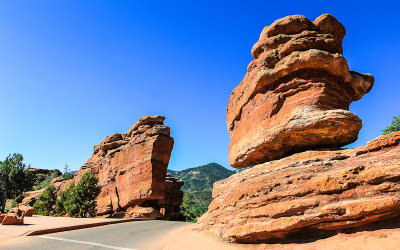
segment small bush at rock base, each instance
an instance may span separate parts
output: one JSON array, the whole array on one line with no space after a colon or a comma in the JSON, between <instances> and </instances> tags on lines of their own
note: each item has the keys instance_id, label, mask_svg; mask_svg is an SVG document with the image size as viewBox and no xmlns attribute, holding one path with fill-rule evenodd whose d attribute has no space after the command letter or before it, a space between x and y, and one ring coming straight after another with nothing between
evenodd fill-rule
<instances>
[{"instance_id":1,"label":"small bush at rock base","mask_svg":"<svg viewBox=\"0 0 400 250\"><path fill-rule=\"evenodd\" d=\"M73 184L64 191L60 193L59 198L57 202L56 208L56 212L61 215L66 214L71 217L87 217L89 216L94 217L97 211L96 208L97 204L96 199L100 192L101 188L98 184L98 177L90 172L86 172L82 177L79 182L75 185Z\"/></svg>"},{"instance_id":2,"label":"small bush at rock base","mask_svg":"<svg viewBox=\"0 0 400 250\"><path fill-rule=\"evenodd\" d=\"M53 184L49 184L46 188L44 192L38 196L38 200L37 201L34 205L35 214L43 215L47 216L51 214L53 211L53 207L56 203L57 198L56 189Z\"/></svg>"}]
</instances>

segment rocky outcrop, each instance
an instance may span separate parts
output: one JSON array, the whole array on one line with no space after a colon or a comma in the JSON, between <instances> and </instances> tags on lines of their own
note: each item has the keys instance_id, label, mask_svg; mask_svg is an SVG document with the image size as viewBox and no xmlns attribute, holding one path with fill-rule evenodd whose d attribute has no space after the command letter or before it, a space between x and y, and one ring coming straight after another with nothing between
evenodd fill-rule
<instances>
[{"instance_id":1,"label":"rocky outcrop","mask_svg":"<svg viewBox=\"0 0 400 250\"><path fill-rule=\"evenodd\" d=\"M351 103L358 100L372 88L374 81L373 75L350 71L346 60L343 56L342 41L345 34L345 28L333 16L326 14L319 17L312 22L302 15L289 16L278 20L263 29L258 42L253 46L252 53L254 59L249 65L245 76L241 83L233 90L227 108L227 124L231 139L229 147L229 157L230 165L236 168L243 168L273 160L295 153L311 149L324 148L338 148L355 141L362 126L361 120L348 110Z\"/></svg>"},{"instance_id":2,"label":"rocky outcrop","mask_svg":"<svg viewBox=\"0 0 400 250\"><path fill-rule=\"evenodd\" d=\"M321 235L351 228L355 228L378 221L393 218L399 219L400 213L400 132L382 136L370 142L366 146L354 149L340 150L323 150L302 152L282 159L261 164L233 175L229 178L214 183L213 200L207 213L199 219L197 229L229 241L244 243L283 241L298 237Z\"/></svg>"},{"instance_id":3,"label":"rocky outcrop","mask_svg":"<svg viewBox=\"0 0 400 250\"><path fill-rule=\"evenodd\" d=\"M42 174L48 175L49 174L55 173L56 175L60 175L62 174L60 170L56 169L47 169L33 168L29 167L31 168L28 168L28 170L31 174L35 175Z\"/></svg>"},{"instance_id":4,"label":"rocky outcrop","mask_svg":"<svg viewBox=\"0 0 400 250\"><path fill-rule=\"evenodd\" d=\"M58 183L63 181L66 179L62 176L58 176L58 177L52 179L50 183L54 185L58 185L55 183Z\"/></svg>"},{"instance_id":5,"label":"rocky outcrop","mask_svg":"<svg viewBox=\"0 0 400 250\"><path fill-rule=\"evenodd\" d=\"M23 211L17 208L12 208L14 209L10 209L7 214L6 213L2 221L2 225L23 225L24 223L24 216Z\"/></svg>"},{"instance_id":6,"label":"rocky outcrop","mask_svg":"<svg viewBox=\"0 0 400 250\"><path fill-rule=\"evenodd\" d=\"M18 209L22 211L23 215L29 217L33 216L34 212L34 208L30 206L24 205L20 205L19 204Z\"/></svg>"},{"instance_id":7,"label":"rocky outcrop","mask_svg":"<svg viewBox=\"0 0 400 250\"><path fill-rule=\"evenodd\" d=\"M34 204L37 200L39 195L45 191L45 188L42 189L34 191L31 191L25 192L16 199L16 203L17 202L23 205L29 206L33 206Z\"/></svg>"},{"instance_id":8,"label":"rocky outcrop","mask_svg":"<svg viewBox=\"0 0 400 250\"><path fill-rule=\"evenodd\" d=\"M297 15L280 19L264 29L252 52L255 59L248 67L248 72L242 82L233 92L227 108L227 123L231 138L229 149L230 164L237 168L254 166L215 183L213 187L213 200L207 212L199 219L195 229L231 242L248 243L292 242L300 239L308 241L336 233L388 225L394 220L400 219L400 131L379 137L362 147L354 149L340 149L339 147L355 141L361 126L361 120L348 110L350 103L359 99L372 88L374 80L372 75L349 71L347 63L342 54L342 41L345 34L345 28L331 15L322 15L312 22L303 16Z\"/></svg>"},{"instance_id":9,"label":"rocky outcrop","mask_svg":"<svg viewBox=\"0 0 400 250\"><path fill-rule=\"evenodd\" d=\"M130 208L125 212L124 217L127 218L159 218L157 219L166 218L160 212L159 210L152 207L143 207L135 206L137 207Z\"/></svg>"},{"instance_id":10,"label":"rocky outcrop","mask_svg":"<svg viewBox=\"0 0 400 250\"><path fill-rule=\"evenodd\" d=\"M61 190L65 190L72 182L78 182L85 172L90 171L99 177L99 184L102 188L97 200L97 214L100 216L108 215L116 217L132 217L134 213L128 213L133 207L151 207L157 210L162 209L166 205L159 202L164 202L165 194L169 194L171 186L168 179L166 182L166 173L174 141L170 134L170 128L163 124L165 117L161 116L146 117L141 118L136 124L132 126L128 132L124 134L115 134L108 136L98 145L94 146L94 152L91 158L81 167L72 180L64 181L56 180L53 184ZM164 216L169 216L177 211L173 209L168 208ZM144 211L135 213L141 215L146 214Z\"/></svg>"},{"instance_id":11,"label":"rocky outcrop","mask_svg":"<svg viewBox=\"0 0 400 250\"><path fill-rule=\"evenodd\" d=\"M160 212L164 215L164 218L174 220L176 220L180 218L180 205L182 204L184 192L180 189L184 185L183 181L168 174L167 175L165 183L165 190L164 194L163 199L159 201L159 204L161 208Z\"/></svg>"}]
</instances>

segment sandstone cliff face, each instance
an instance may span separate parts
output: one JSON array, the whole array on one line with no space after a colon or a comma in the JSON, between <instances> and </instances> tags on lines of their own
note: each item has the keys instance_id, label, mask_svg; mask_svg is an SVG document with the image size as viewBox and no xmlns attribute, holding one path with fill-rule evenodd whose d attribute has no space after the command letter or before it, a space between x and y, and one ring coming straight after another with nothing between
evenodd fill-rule
<instances>
[{"instance_id":1,"label":"sandstone cliff face","mask_svg":"<svg viewBox=\"0 0 400 250\"><path fill-rule=\"evenodd\" d=\"M289 16L278 20L263 29L258 42L252 48L253 61L249 64L247 72L243 80L233 91L227 107L227 124L231 139L229 147L229 157L230 165L236 168L243 168L273 160L301 151L323 147L336 148L346 145L355 141L362 126L361 120L355 115L348 111L350 103L359 99L373 87L374 79L372 75L350 71L346 60L343 56L342 41L345 34L345 28L333 16L326 14L319 17L313 22L301 15Z\"/></svg>"},{"instance_id":2,"label":"sandstone cliff face","mask_svg":"<svg viewBox=\"0 0 400 250\"><path fill-rule=\"evenodd\" d=\"M174 141L170 134L170 128L163 124L165 117L161 116L157 116L151 117L147 116L141 118L136 124L132 126L128 132L124 134L115 134L108 136L99 144L94 147L94 152L92 156L76 174L73 180L65 181L58 181L53 184L61 190L65 189L73 182L78 182L85 172L90 171L99 177L99 184L102 188L97 200L98 204L98 215L115 214L116 212L123 211L136 207L152 207L157 210L164 209L166 216L174 217L170 214L175 214L177 209L179 214L179 208L182 198L178 196L172 202L175 204L165 204L164 199L170 192L180 188L181 184L170 184L168 180L166 181L166 173ZM162 206L172 205L166 209ZM159 203L163 200L163 204ZM122 216L120 212L118 216Z\"/></svg>"},{"instance_id":3,"label":"sandstone cliff face","mask_svg":"<svg viewBox=\"0 0 400 250\"><path fill-rule=\"evenodd\" d=\"M213 191L213 200L209 207L209 211L198 220L197 229L228 241L247 243L282 241L305 235L309 237L343 229L359 227L370 223L400 216L400 131L389 135L382 136L370 142L366 146L355 149L328 151L323 150L302 152L282 159L265 163L243 171L228 178L215 183Z\"/></svg>"}]
</instances>

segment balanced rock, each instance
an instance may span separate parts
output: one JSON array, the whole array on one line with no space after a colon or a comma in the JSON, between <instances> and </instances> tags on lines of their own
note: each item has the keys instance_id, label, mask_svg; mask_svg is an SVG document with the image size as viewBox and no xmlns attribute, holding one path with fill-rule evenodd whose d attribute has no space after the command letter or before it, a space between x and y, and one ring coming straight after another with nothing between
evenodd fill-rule
<instances>
[{"instance_id":1,"label":"balanced rock","mask_svg":"<svg viewBox=\"0 0 400 250\"><path fill-rule=\"evenodd\" d=\"M12 208L14 209L10 209L6 215L4 217L2 221L2 225L23 225L24 223L24 216L23 211L17 208Z\"/></svg>"},{"instance_id":2,"label":"balanced rock","mask_svg":"<svg viewBox=\"0 0 400 250\"><path fill-rule=\"evenodd\" d=\"M116 215L113 217L124 217L126 213L117 213L120 211L126 211L130 208L138 206L143 207L152 207L159 210L163 208L159 203L163 200L166 189L166 173L174 141L170 134L170 128L163 124L165 117L161 116L144 116L124 134L115 134L108 136L99 144L94 147L94 152L91 158L81 167L72 180L57 182L55 184L60 190L64 190L73 182L77 183L85 172L90 171L98 176L99 180L99 184L102 188L97 200L97 215L101 216L106 215ZM137 213L142 215L147 213ZM171 213L175 213L174 209Z\"/></svg>"},{"instance_id":3,"label":"balanced rock","mask_svg":"<svg viewBox=\"0 0 400 250\"><path fill-rule=\"evenodd\" d=\"M207 213L198 220L197 229L226 240L241 243L274 242L283 242L301 237L311 237L363 226L371 223L388 221L400 219L400 132L390 134L379 137L361 148L332 151L321 150L298 153L282 159L261 164L233 175L226 179L216 182L213 189L213 200Z\"/></svg>"},{"instance_id":4,"label":"balanced rock","mask_svg":"<svg viewBox=\"0 0 400 250\"><path fill-rule=\"evenodd\" d=\"M253 46L252 53L254 59L249 65L245 76L241 83L233 90L227 108L227 124L231 139L229 147L229 157L230 165L236 168L243 168L273 160L298 152L324 147L329 148L338 148L353 142L358 138L358 133L362 126L361 120L348 110L351 103L358 100L372 88L374 81L373 75L350 71L346 60L343 56L342 41L345 34L345 28L333 16L326 14L319 17L313 22L301 15L289 16L278 20L263 29L258 42Z\"/></svg>"}]
</instances>

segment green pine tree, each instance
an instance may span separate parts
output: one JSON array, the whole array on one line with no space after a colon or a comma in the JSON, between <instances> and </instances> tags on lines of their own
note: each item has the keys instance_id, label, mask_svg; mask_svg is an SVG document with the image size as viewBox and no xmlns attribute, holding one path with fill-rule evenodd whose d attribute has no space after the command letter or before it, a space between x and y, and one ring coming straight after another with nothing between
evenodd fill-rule
<instances>
[{"instance_id":1,"label":"green pine tree","mask_svg":"<svg viewBox=\"0 0 400 250\"><path fill-rule=\"evenodd\" d=\"M198 204L196 201L194 196L189 192L185 192L184 195L180 210L181 213L185 219L185 221L192 222L197 222L197 219L207 211L208 207L206 204Z\"/></svg>"},{"instance_id":2,"label":"green pine tree","mask_svg":"<svg viewBox=\"0 0 400 250\"><path fill-rule=\"evenodd\" d=\"M32 189L34 179L28 169L30 167L23 163L23 156L20 154L14 154L9 156L2 162L0 162L0 197L1 213L5 212L6 199L14 199L25 191Z\"/></svg>"},{"instance_id":3,"label":"green pine tree","mask_svg":"<svg viewBox=\"0 0 400 250\"><path fill-rule=\"evenodd\" d=\"M75 184L73 182L67 189L59 193L58 200L57 198L56 205L56 213L61 216L65 215L67 213L66 210L65 206L68 200L75 188Z\"/></svg>"},{"instance_id":4,"label":"green pine tree","mask_svg":"<svg viewBox=\"0 0 400 250\"><path fill-rule=\"evenodd\" d=\"M33 205L36 214L48 216L54 211L53 206L56 205L57 196L56 189L53 184L49 184L46 188L44 192L38 196L38 198L37 202Z\"/></svg>"},{"instance_id":5,"label":"green pine tree","mask_svg":"<svg viewBox=\"0 0 400 250\"><path fill-rule=\"evenodd\" d=\"M101 188L98 184L98 177L90 172L86 172L79 181L66 195L67 196L64 205L65 210L70 217L80 217L95 216L97 211L96 208L97 204L96 199L100 192Z\"/></svg>"},{"instance_id":6,"label":"green pine tree","mask_svg":"<svg viewBox=\"0 0 400 250\"><path fill-rule=\"evenodd\" d=\"M400 115L397 117L393 117L392 124L386 128L387 129L382 130L383 134L384 135L392 133L398 131L400 131Z\"/></svg>"}]
</instances>

